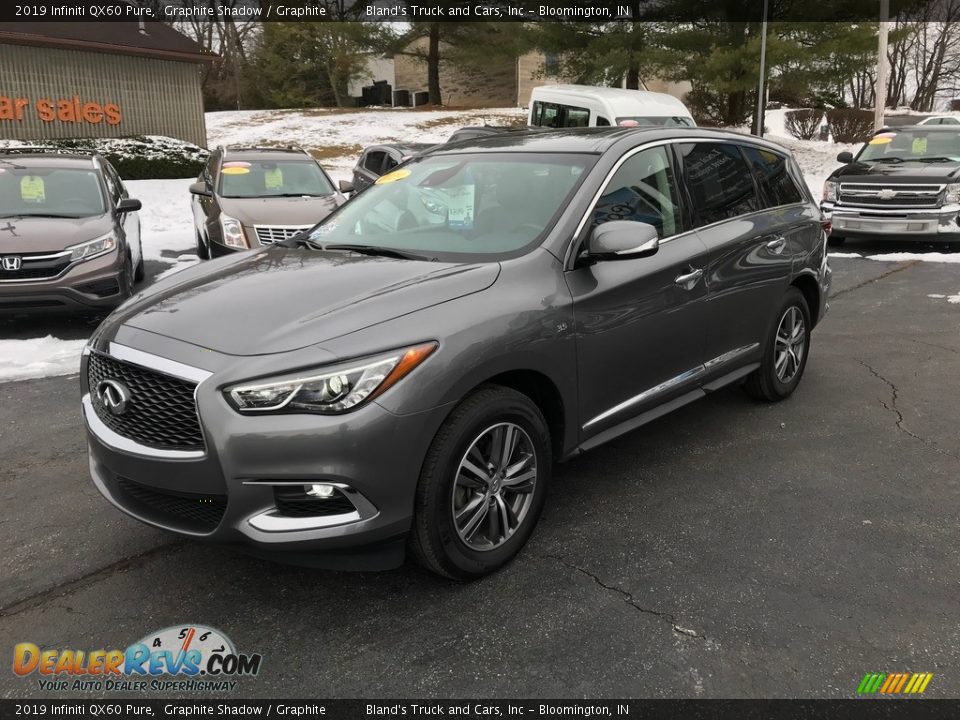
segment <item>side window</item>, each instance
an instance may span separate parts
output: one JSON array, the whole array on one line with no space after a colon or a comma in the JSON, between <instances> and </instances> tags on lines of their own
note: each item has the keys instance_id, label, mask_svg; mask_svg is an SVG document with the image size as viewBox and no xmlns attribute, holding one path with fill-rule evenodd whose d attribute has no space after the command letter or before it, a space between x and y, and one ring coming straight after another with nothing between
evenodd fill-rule
<instances>
[{"instance_id":1,"label":"side window","mask_svg":"<svg viewBox=\"0 0 960 720\"><path fill-rule=\"evenodd\" d=\"M106 182L109 194L114 205L118 203L122 196L122 186L114 170L104 161L102 164L104 178Z\"/></svg>"},{"instance_id":2,"label":"side window","mask_svg":"<svg viewBox=\"0 0 960 720\"><path fill-rule=\"evenodd\" d=\"M201 175L200 180L206 183L208 187L212 188L214 184L213 176L214 172L214 168L217 161L217 154L212 152L203 168Z\"/></svg>"},{"instance_id":3,"label":"side window","mask_svg":"<svg viewBox=\"0 0 960 720\"><path fill-rule=\"evenodd\" d=\"M590 111L585 108L567 106L565 109L564 127L589 127L589 121Z\"/></svg>"},{"instance_id":4,"label":"side window","mask_svg":"<svg viewBox=\"0 0 960 720\"><path fill-rule=\"evenodd\" d=\"M549 127L554 128L559 127L559 106L553 103L548 103L540 101L534 102L533 120L533 124L537 126Z\"/></svg>"},{"instance_id":5,"label":"side window","mask_svg":"<svg viewBox=\"0 0 960 720\"><path fill-rule=\"evenodd\" d=\"M699 225L706 225L759 210L760 205L749 169L738 146L730 144L703 142L680 144L679 148L683 157L684 167L692 203L699 216Z\"/></svg>"},{"instance_id":6,"label":"side window","mask_svg":"<svg viewBox=\"0 0 960 720\"><path fill-rule=\"evenodd\" d=\"M644 150L629 158L617 171L605 188L593 211L593 226L615 220L627 220L643 222L656 226L661 239L678 233L680 226L680 212L676 181L666 148L661 146Z\"/></svg>"},{"instance_id":7,"label":"side window","mask_svg":"<svg viewBox=\"0 0 960 720\"><path fill-rule=\"evenodd\" d=\"M399 163L399 161L387 153L384 160L383 173L385 173L396 167Z\"/></svg>"},{"instance_id":8,"label":"side window","mask_svg":"<svg viewBox=\"0 0 960 720\"><path fill-rule=\"evenodd\" d=\"M363 161L363 167L374 174L380 174L382 170L386 153L382 151L375 151L367 153Z\"/></svg>"},{"instance_id":9,"label":"side window","mask_svg":"<svg viewBox=\"0 0 960 720\"><path fill-rule=\"evenodd\" d=\"M606 117L602 116L598 116L596 124L598 126L611 126L610 121Z\"/></svg>"},{"instance_id":10,"label":"side window","mask_svg":"<svg viewBox=\"0 0 960 720\"><path fill-rule=\"evenodd\" d=\"M769 150L750 146L743 146L744 153L761 190L762 199L766 207L774 207L796 203L803 202L805 198L790 172L785 157Z\"/></svg>"}]
</instances>

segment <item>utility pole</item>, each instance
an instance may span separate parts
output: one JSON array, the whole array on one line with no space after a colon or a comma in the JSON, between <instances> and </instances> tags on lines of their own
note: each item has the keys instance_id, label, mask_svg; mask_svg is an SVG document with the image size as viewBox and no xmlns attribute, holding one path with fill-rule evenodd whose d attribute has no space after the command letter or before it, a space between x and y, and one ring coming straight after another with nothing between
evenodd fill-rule
<instances>
[{"instance_id":1,"label":"utility pole","mask_svg":"<svg viewBox=\"0 0 960 720\"><path fill-rule=\"evenodd\" d=\"M764 0L761 33L761 45L758 90L756 109L756 117L755 134L762 138L764 133L765 107L765 79L766 69L765 64L768 16L768 0ZM882 0L883 3L888 0Z\"/></svg>"},{"instance_id":2,"label":"utility pole","mask_svg":"<svg viewBox=\"0 0 960 720\"><path fill-rule=\"evenodd\" d=\"M889 24L888 20L889 12L889 0L880 0L880 18L878 36L878 53L876 73L874 130L880 130L884 125L884 110L885 112L888 66L887 49Z\"/></svg>"}]
</instances>

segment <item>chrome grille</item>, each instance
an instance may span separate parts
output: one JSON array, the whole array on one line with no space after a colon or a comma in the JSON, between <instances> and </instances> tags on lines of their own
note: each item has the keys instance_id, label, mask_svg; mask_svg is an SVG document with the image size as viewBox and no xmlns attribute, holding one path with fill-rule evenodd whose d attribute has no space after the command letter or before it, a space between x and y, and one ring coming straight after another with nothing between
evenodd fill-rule
<instances>
[{"instance_id":1,"label":"chrome grille","mask_svg":"<svg viewBox=\"0 0 960 720\"><path fill-rule=\"evenodd\" d=\"M195 383L158 372L92 351L88 359L88 377L91 401L99 418L114 432L149 447L177 450L204 450L205 445L196 410L194 395ZM105 408L97 396L97 386L105 379L113 379L126 385L130 392L130 400L125 412L116 416Z\"/></svg>"},{"instance_id":2,"label":"chrome grille","mask_svg":"<svg viewBox=\"0 0 960 720\"><path fill-rule=\"evenodd\" d=\"M258 240L262 244L271 244L286 240L303 231L313 226L254 226Z\"/></svg>"},{"instance_id":3,"label":"chrome grille","mask_svg":"<svg viewBox=\"0 0 960 720\"><path fill-rule=\"evenodd\" d=\"M19 268L15 270L9 270L5 269L4 263L0 262L0 282L18 282L52 280L61 275L70 265L70 251L51 254L10 254L0 253L0 258L13 257L19 258Z\"/></svg>"},{"instance_id":4,"label":"chrome grille","mask_svg":"<svg viewBox=\"0 0 960 720\"><path fill-rule=\"evenodd\" d=\"M939 206L944 186L939 184L903 184L897 185L873 183L847 183L841 181L839 191L839 201L842 205L868 207L897 208L935 208Z\"/></svg>"}]
</instances>

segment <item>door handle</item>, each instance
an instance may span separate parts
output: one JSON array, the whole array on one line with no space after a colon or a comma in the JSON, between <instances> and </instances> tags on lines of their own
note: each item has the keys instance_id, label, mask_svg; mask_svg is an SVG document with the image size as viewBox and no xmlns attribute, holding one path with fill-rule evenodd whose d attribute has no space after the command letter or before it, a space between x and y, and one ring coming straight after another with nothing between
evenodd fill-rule
<instances>
[{"instance_id":1,"label":"door handle","mask_svg":"<svg viewBox=\"0 0 960 720\"><path fill-rule=\"evenodd\" d=\"M786 244L786 240L784 236L777 236L776 238L766 243L766 248L770 250L774 253L779 254L784 248Z\"/></svg>"},{"instance_id":2,"label":"door handle","mask_svg":"<svg viewBox=\"0 0 960 720\"><path fill-rule=\"evenodd\" d=\"M675 279L675 283L678 285L683 286L687 289L692 289L692 286L703 276L703 269L695 269L688 273L679 275Z\"/></svg>"}]
</instances>

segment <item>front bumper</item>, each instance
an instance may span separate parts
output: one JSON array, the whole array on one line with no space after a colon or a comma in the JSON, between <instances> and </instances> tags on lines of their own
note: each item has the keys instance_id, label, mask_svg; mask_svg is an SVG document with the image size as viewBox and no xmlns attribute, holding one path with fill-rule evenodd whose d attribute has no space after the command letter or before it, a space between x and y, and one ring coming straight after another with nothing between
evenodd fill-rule
<instances>
[{"instance_id":1,"label":"front bumper","mask_svg":"<svg viewBox=\"0 0 960 720\"><path fill-rule=\"evenodd\" d=\"M88 435L91 477L99 491L118 508L141 521L176 533L209 541L242 544L260 556L329 567L383 568L397 566L403 559L403 541L412 521L414 494L423 457L448 408L442 407L411 415L395 415L374 402L339 417L307 414L244 416L235 411L225 402L215 373L185 370L198 382L194 396L206 447L199 451L164 451L147 447L112 431L99 417L91 399L87 379L88 353L82 362L83 409ZM278 489L322 483L334 485L350 505L343 512L321 515L290 515L278 501ZM110 355L169 375L183 371L184 366L110 343Z\"/></svg>"},{"instance_id":2,"label":"front bumper","mask_svg":"<svg viewBox=\"0 0 960 720\"><path fill-rule=\"evenodd\" d=\"M883 238L900 240L905 239L954 241L960 239L960 205L950 205L932 209L893 209L854 207L825 202L820 205L825 218L831 221L833 233L840 237L871 239Z\"/></svg>"},{"instance_id":3,"label":"front bumper","mask_svg":"<svg viewBox=\"0 0 960 720\"><path fill-rule=\"evenodd\" d=\"M8 282L0 282L0 312L98 312L111 310L122 302L120 279L124 270L120 253L115 251L101 257L75 264L55 279Z\"/></svg>"}]
</instances>

